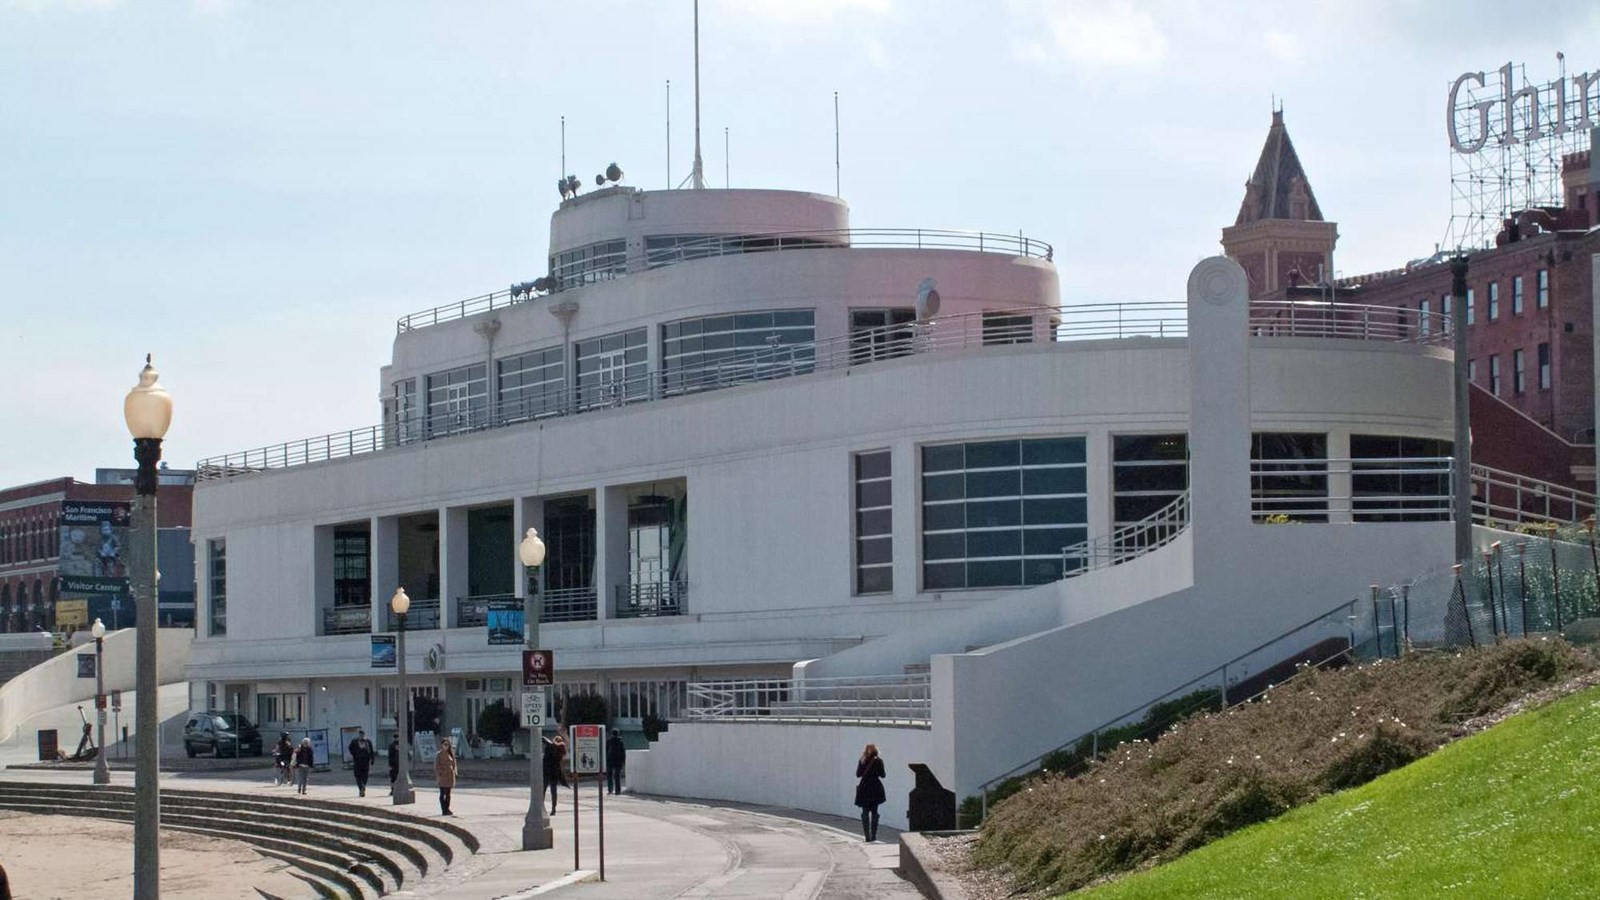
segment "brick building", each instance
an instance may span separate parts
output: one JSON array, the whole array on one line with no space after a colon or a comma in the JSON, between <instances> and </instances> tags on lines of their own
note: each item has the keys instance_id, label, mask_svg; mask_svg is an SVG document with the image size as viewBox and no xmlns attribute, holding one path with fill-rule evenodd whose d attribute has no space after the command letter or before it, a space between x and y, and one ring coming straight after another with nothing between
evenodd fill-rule
<instances>
[{"instance_id":1,"label":"brick building","mask_svg":"<svg viewBox=\"0 0 1600 900\"><path fill-rule=\"evenodd\" d=\"M1588 490L1594 490L1594 352L1592 256L1600 251L1600 180L1593 177L1589 152L1570 155L1563 165L1564 206L1527 210L1506 221L1495 247L1470 254L1467 299L1469 368L1474 462ZM1441 327L1452 311L1450 257L1441 252L1394 270L1337 279L1329 278L1337 228L1323 218L1279 113L1275 112L1262 155L1248 184L1237 222L1223 231L1223 251L1240 262L1250 276L1252 300L1335 301L1370 305L1383 326L1419 330Z\"/></svg>"},{"instance_id":2,"label":"brick building","mask_svg":"<svg viewBox=\"0 0 1600 900\"><path fill-rule=\"evenodd\" d=\"M65 477L0 490L0 633L45 630L69 630L67 622L58 622L57 607L63 598L74 594L62 576L63 544L63 513L70 503L129 503L132 499L131 470L100 469L93 484ZM193 553L189 538L193 471L162 470L158 501L160 567L163 574L158 607L163 624L192 625L194 592ZM109 628L114 626L112 612L120 613L121 624L132 625L132 607L114 596L84 596L89 622L100 616Z\"/></svg>"}]
</instances>

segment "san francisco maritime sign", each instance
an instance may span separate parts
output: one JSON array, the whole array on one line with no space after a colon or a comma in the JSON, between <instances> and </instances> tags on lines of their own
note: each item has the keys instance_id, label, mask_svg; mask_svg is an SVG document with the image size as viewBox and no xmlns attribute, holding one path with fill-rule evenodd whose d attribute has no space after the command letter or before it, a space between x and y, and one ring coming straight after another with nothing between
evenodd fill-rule
<instances>
[{"instance_id":1,"label":"san francisco maritime sign","mask_svg":"<svg viewBox=\"0 0 1600 900\"><path fill-rule=\"evenodd\" d=\"M1596 127L1596 118L1600 113L1600 70L1562 77L1543 85L1528 84L1511 62L1496 70L1493 86L1486 72L1466 72L1455 80L1448 95L1447 128L1451 147L1460 154L1476 154L1493 140L1502 147L1585 131Z\"/></svg>"}]
</instances>

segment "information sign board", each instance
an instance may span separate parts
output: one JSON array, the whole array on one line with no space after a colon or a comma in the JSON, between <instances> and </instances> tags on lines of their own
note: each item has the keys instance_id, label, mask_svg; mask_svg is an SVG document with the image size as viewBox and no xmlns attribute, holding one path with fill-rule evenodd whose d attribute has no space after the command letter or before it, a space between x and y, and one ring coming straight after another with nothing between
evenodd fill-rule
<instances>
[{"instance_id":1,"label":"information sign board","mask_svg":"<svg viewBox=\"0 0 1600 900\"><path fill-rule=\"evenodd\" d=\"M522 650L523 663L523 686L543 686L552 685L554 674L553 651L547 650Z\"/></svg>"},{"instance_id":2,"label":"information sign board","mask_svg":"<svg viewBox=\"0 0 1600 900\"><path fill-rule=\"evenodd\" d=\"M578 774L593 774L601 772L603 764L604 726L598 725L572 725L571 730L571 763L573 771Z\"/></svg>"},{"instance_id":3,"label":"information sign board","mask_svg":"<svg viewBox=\"0 0 1600 900\"><path fill-rule=\"evenodd\" d=\"M78 656L77 665L77 674L79 678L94 678L96 675L96 656L91 653L83 653Z\"/></svg>"},{"instance_id":4,"label":"information sign board","mask_svg":"<svg viewBox=\"0 0 1600 900\"><path fill-rule=\"evenodd\" d=\"M542 729L544 722L544 716L547 705L547 694L543 688L523 690L522 697L522 727L532 729Z\"/></svg>"}]
</instances>

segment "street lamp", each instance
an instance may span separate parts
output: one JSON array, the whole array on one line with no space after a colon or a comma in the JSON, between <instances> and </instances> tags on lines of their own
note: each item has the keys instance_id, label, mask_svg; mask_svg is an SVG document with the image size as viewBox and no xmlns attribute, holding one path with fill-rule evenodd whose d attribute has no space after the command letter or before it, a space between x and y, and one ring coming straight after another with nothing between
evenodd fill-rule
<instances>
[{"instance_id":1,"label":"street lamp","mask_svg":"<svg viewBox=\"0 0 1600 900\"><path fill-rule=\"evenodd\" d=\"M96 693L97 749L93 778L93 783L99 785L110 784L110 776L106 758L104 731L106 716L106 704L103 677L103 642L106 629L102 621L96 617L91 629L96 649Z\"/></svg>"},{"instance_id":2,"label":"street lamp","mask_svg":"<svg viewBox=\"0 0 1600 900\"><path fill-rule=\"evenodd\" d=\"M135 871L135 900L156 900L159 896L159 836L160 806L158 785L159 743L157 664L157 468L161 455L161 444L172 418L173 406L171 395L157 383L158 375L148 354L137 385L124 398L125 422L134 441L137 470L128 556L131 588L136 606L136 664Z\"/></svg>"},{"instance_id":3,"label":"street lamp","mask_svg":"<svg viewBox=\"0 0 1600 900\"><path fill-rule=\"evenodd\" d=\"M393 805L408 805L416 802L410 769L409 707L410 699L406 676L406 659L405 640L406 618L411 602L404 588L400 586L391 598L390 607L398 618L397 663L400 696L399 701L398 725L400 748L400 772L393 794Z\"/></svg>"},{"instance_id":4,"label":"street lamp","mask_svg":"<svg viewBox=\"0 0 1600 900\"><path fill-rule=\"evenodd\" d=\"M542 770L543 754L542 728L535 727L530 733L530 805L524 821L522 837L522 850L550 849L553 845L552 830L543 813L544 789ZM527 650L539 650L539 633L542 603L538 590L537 573L546 556L546 546L534 528L529 528L519 547L520 560L528 570L528 587L525 605L525 637Z\"/></svg>"}]
</instances>

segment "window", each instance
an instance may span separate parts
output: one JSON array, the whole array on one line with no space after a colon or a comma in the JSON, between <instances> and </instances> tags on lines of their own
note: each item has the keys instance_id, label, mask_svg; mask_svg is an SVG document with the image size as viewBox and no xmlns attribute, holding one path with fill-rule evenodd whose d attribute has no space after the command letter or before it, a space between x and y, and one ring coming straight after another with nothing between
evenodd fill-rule
<instances>
[{"instance_id":1,"label":"window","mask_svg":"<svg viewBox=\"0 0 1600 900\"><path fill-rule=\"evenodd\" d=\"M1469 326L1475 324L1475 290L1468 287L1466 297L1466 321Z\"/></svg>"},{"instance_id":2,"label":"window","mask_svg":"<svg viewBox=\"0 0 1600 900\"><path fill-rule=\"evenodd\" d=\"M1498 355L1491 355L1489 359L1490 366L1490 370L1489 374L1490 378L1489 387L1490 392L1496 396L1500 396L1500 360Z\"/></svg>"},{"instance_id":3,"label":"window","mask_svg":"<svg viewBox=\"0 0 1600 900\"><path fill-rule=\"evenodd\" d=\"M392 386L392 393L389 405L391 426L394 442L398 444L407 443L417 438L420 433L419 411L417 404L417 380L412 378L396 381Z\"/></svg>"},{"instance_id":4,"label":"window","mask_svg":"<svg viewBox=\"0 0 1600 900\"><path fill-rule=\"evenodd\" d=\"M1524 311L1524 281L1522 276L1518 275L1513 277L1512 282L1512 311L1513 315L1522 315Z\"/></svg>"},{"instance_id":5,"label":"window","mask_svg":"<svg viewBox=\"0 0 1600 900\"><path fill-rule=\"evenodd\" d=\"M1442 328L1445 333L1450 333L1453 328L1453 297L1448 293L1440 295L1440 308Z\"/></svg>"},{"instance_id":6,"label":"window","mask_svg":"<svg viewBox=\"0 0 1600 900\"><path fill-rule=\"evenodd\" d=\"M1419 332L1423 335L1427 335L1431 333L1431 305L1429 299L1424 299L1419 302Z\"/></svg>"},{"instance_id":7,"label":"window","mask_svg":"<svg viewBox=\"0 0 1600 900\"><path fill-rule=\"evenodd\" d=\"M982 345L997 345L1031 343L1033 339L1033 316L1026 314L1016 314L985 312L982 316Z\"/></svg>"},{"instance_id":8,"label":"window","mask_svg":"<svg viewBox=\"0 0 1600 900\"><path fill-rule=\"evenodd\" d=\"M915 309L908 307L878 309L854 309L850 311L851 364L903 356L913 352Z\"/></svg>"},{"instance_id":9,"label":"window","mask_svg":"<svg viewBox=\"0 0 1600 900\"><path fill-rule=\"evenodd\" d=\"M1538 309L1548 308L1549 302L1549 286L1550 282L1548 269L1540 269L1537 274L1536 283L1536 299Z\"/></svg>"},{"instance_id":10,"label":"window","mask_svg":"<svg viewBox=\"0 0 1600 900\"><path fill-rule=\"evenodd\" d=\"M207 541L207 566L210 608L209 629L210 636L224 636L226 632L226 546L225 539L219 538Z\"/></svg>"},{"instance_id":11,"label":"window","mask_svg":"<svg viewBox=\"0 0 1600 900\"><path fill-rule=\"evenodd\" d=\"M575 343L578 402L582 409L618 404L648 397L649 389L646 329L640 328Z\"/></svg>"},{"instance_id":12,"label":"window","mask_svg":"<svg viewBox=\"0 0 1600 900\"><path fill-rule=\"evenodd\" d=\"M1451 517L1450 472L1451 441L1389 436L1351 435L1352 477L1352 508L1354 521L1448 521Z\"/></svg>"},{"instance_id":13,"label":"window","mask_svg":"<svg viewBox=\"0 0 1600 900\"><path fill-rule=\"evenodd\" d=\"M1135 524L1172 503L1187 489L1187 435L1183 433L1149 435L1113 435L1113 527L1118 529Z\"/></svg>"},{"instance_id":14,"label":"window","mask_svg":"<svg viewBox=\"0 0 1600 900\"><path fill-rule=\"evenodd\" d=\"M1537 347L1538 385L1540 390L1549 390L1551 386L1551 365L1550 344L1541 342Z\"/></svg>"},{"instance_id":15,"label":"window","mask_svg":"<svg viewBox=\"0 0 1600 900\"><path fill-rule=\"evenodd\" d=\"M809 373L813 369L815 357L814 309L743 313L683 320L662 325L662 390L669 395L764 379Z\"/></svg>"},{"instance_id":16,"label":"window","mask_svg":"<svg viewBox=\"0 0 1600 900\"><path fill-rule=\"evenodd\" d=\"M1513 391L1515 396L1522 396L1525 392L1525 367L1524 352L1520 349L1515 349L1513 353Z\"/></svg>"},{"instance_id":17,"label":"window","mask_svg":"<svg viewBox=\"0 0 1600 900\"><path fill-rule=\"evenodd\" d=\"M487 369L485 364L480 363L426 376L427 404L427 436L434 437L475 429L487 425Z\"/></svg>"},{"instance_id":18,"label":"window","mask_svg":"<svg viewBox=\"0 0 1600 900\"><path fill-rule=\"evenodd\" d=\"M1252 510L1254 522L1263 522L1275 516L1298 522L1326 522L1328 505L1327 436L1322 433L1254 433L1252 437Z\"/></svg>"},{"instance_id":19,"label":"window","mask_svg":"<svg viewBox=\"0 0 1600 900\"><path fill-rule=\"evenodd\" d=\"M857 594L885 593L893 591L892 540L892 487L890 450L856 453L854 461L855 497L856 568L855 589Z\"/></svg>"},{"instance_id":20,"label":"window","mask_svg":"<svg viewBox=\"0 0 1600 900\"><path fill-rule=\"evenodd\" d=\"M922 451L922 573L924 590L1014 587L1052 582L1062 577L1062 549L1086 539L1086 485L1085 440L1081 437L994 441L923 446Z\"/></svg>"},{"instance_id":21,"label":"window","mask_svg":"<svg viewBox=\"0 0 1600 900\"><path fill-rule=\"evenodd\" d=\"M1467 364L1468 370L1468 381L1472 383L1477 383L1477 361L1474 359L1469 359Z\"/></svg>"},{"instance_id":22,"label":"window","mask_svg":"<svg viewBox=\"0 0 1600 900\"><path fill-rule=\"evenodd\" d=\"M1499 285L1498 281L1493 281L1489 283L1488 316L1489 321L1496 321L1499 317Z\"/></svg>"},{"instance_id":23,"label":"window","mask_svg":"<svg viewBox=\"0 0 1600 900\"><path fill-rule=\"evenodd\" d=\"M501 417L508 421L516 421L561 411L565 390L564 347L550 347L501 359L496 362L499 407Z\"/></svg>"},{"instance_id":24,"label":"window","mask_svg":"<svg viewBox=\"0 0 1600 900\"><path fill-rule=\"evenodd\" d=\"M627 681L610 681L607 711L616 718L628 720L640 720L648 713L663 719L672 720L680 718L687 701L687 682L679 680L631 680Z\"/></svg>"},{"instance_id":25,"label":"window","mask_svg":"<svg viewBox=\"0 0 1600 900\"><path fill-rule=\"evenodd\" d=\"M370 538L368 525L335 528L333 535L333 601L335 607L370 607Z\"/></svg>"},{"instance_id":26,"label":"window","mask_svg":"<svg viewBox=\"0 0 1600 900\"><path fill-rule=\"evenodd\" d=\"M621 239L600 242L554 254L550 258L550 270L560 286L564 288L614 279L626 273L626 241Z\"/></svg>"},{"instance_id":27,"label":"window","mask_svg":"<svg viewBox=\"0 0 1600 900\"><path fill-rule=\"evenodd\" d=\"M686 234L682 235L653 235L645 238L647 268L653 268L678 262L718 255L724 252L724 236L706 234Z\"/></svg>"}]
</instances>

